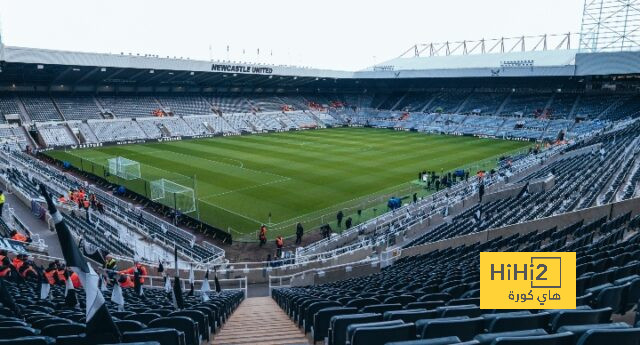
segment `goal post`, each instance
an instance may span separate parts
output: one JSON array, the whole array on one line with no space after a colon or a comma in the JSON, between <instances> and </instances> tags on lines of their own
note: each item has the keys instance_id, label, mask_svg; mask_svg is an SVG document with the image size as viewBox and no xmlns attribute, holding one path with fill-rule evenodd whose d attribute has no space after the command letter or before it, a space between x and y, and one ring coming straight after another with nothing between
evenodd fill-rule
<instances>
[{"instance_id":1,"label":"goal post","mask_svg":"<svg viewBox=\"0 0 640 345\"><path fill-rule=\"evenodd\" d=\"M167 179L159 179L150 182L150 199L169 207L177 210L183 213L190 213L196 211L196 205L195 192L193 188L187 187L179 184Z\"/></svg>"},{"instance_id":2,"label":"goal post","mask_svg":"<svg viewBox=\"0 0 640 345\"><path fill-rule=\"evenodd\" d=\"M107 160L108 164L108 168L109 174L120 177L125 180L133 180L141 178L141 174L140 163L123 157L118 156Z\"/></svg>"}]
</instances>

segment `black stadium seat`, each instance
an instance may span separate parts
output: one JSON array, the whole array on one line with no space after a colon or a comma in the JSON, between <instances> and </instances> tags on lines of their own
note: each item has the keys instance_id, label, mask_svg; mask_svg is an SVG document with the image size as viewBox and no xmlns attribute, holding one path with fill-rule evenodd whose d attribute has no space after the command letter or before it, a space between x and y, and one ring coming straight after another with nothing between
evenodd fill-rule
<instances>
[{"instance_id":1,"label":"black stadium seat","mask_svg":"<svg viewBox=\"0 0 640 345\"><path fill-rule=\"evenodd\" d=\"M42 336L28 336L14 339L4 339L0 340L0 345L51 345L55 344L55 339L50 337Z\"/></svg>"},{"instance_id":2,"label":"black stadium seat","mask_svg":"<svg viewBox=\"0 0 640 345\"><path fill-rule=\"evenodd\" d=\"M11 339L21 337L38 335L38 331L34 328L22 326L14 326L10 327L0 327L0 339Z\"/></svg>"},{"instance_id":3,"label":"black stadium seat","mask_svg":"<svg viewBox=\"0 0 640 345\"><path fill-rule=\"evenodd\" d=\"M543 329L527 329L529 330L512 331L492 333L486 333L480 334L474 337L474 340L478 341L480 345L488 345L492 344L495 339L502 337L526 337L546 335L549 334Z\"/></svg>"},{"instance_id":4,"label":"black stadium seat","mask_svg":"<svg viewBox=\"0 0 640 345\"><path fill-rule=\"evenodd\" d=\"M493 319L488 328L488 332L501 332L522 330L544 328L549 324L550 316L549 314L545 312L529 315L511 315L499 316Z\"/></svg>"},{"instance_id":5,"label":"black stadium seat","mask_svg":"<svg viewBox=\"0 0 640 345\"><path fill-rule=\"evenodd\" d=\"M435 338L449 336L456 336L464 341L473 339L474 336L483 332L484 328L484 321L481 317L475 318L470 318L466 316L457 316L453 317L447 317L434 319L418 320L416 323L417 332L421 338Z\"/></svg>"},{"instance_id":6,"label":"black stadium seat","mask_svg":"<svg viewBox=\"0 0 640 345\"><path fill-rule=\"evenodd\" d=\"M388 311L398 310L402 310L403 309L401 304L378 304L374 305L370 305L365 307L360 310L364 313L379 313L381 314Z\"/></svg>"},{"instance_id":7,"label":"black stadium seat","mask_svg":"<svg viewBox=\"0 0 640 345\"><path fill-rule=\"evenodd\" d=\"M343 345L347 342L346 332L349 325L357 323L363 323L381 321L383 315L375 313L362 313L360 314L354 314L340 315L332 317L330 322L329 341L328 345Z\"/></svg>"},{"instance_id":8,"label":"black stadium seat","mask_svg":"<svg viewBox=\"0 0 640 345\"><path fill-rule=\"evenodd\" d=\"M140 322L148 326L150 322L161 317L159 314L151 313L138 313L140 314L135 314L126 316L124 319L127 320L132 320Z\"/></svg>"},{"instance_id":9,"label":"black stadium seat","mask_svg":"<svg viewBox=\"0 0 640 345\"><path fill-rule=\"evenodd\" d=\"M148 327L151 328L170 328L175 329L183 333L185 338L185 345L198 345L200 341L197 323L191 319L187 317L183 316L174 316L172 317L165 317L159 318L149 322Z\"/></svg>"},{"instance_id":10,"label":"black stadium seat","mask_svg":"<svg viewBox=\"0 0 640 345\"><path fill-rule=\"evenodd\" d=\"M570 332L573 336L573 343L577 343L581 336L590 330L601 329L607 329L605 330L614 329L623 329L630 328L630 326L623 322L618 322L614 323L595 324L585 325L572 325L560 327L557 331L557 333L566 332Z\"/></svg>"},{"instance_id":11,"label":"black stadium seat","mask_svg":"<svg viewBox=\"0 0 640 345\"><path fill-rule=\"evenodd\" d=\"M175 329L161 328L149 328L144 330L135 332L124 332L122 339L124 343L137 342L143 342L156 341L162 345L184 345L185 343L184 333L181 332Z\"/></svg>"},{"instance_id":12,"label":"black stadium seat","mask_svg":"<svg viewBox=\"0 0 640 345\"><path fill-rule=\"evenodd\" d=\"M589 330L582 335L578 341L577 345L604 345L608 344L623 345L636 345L640 344L640 328L629 328L625 329L593 329Z\"/></svg>"},{"instance_id":13,"label":"black stadium seat","mask_svg":"<svg viewBox=\"0 0 640 345\"><path fill-rule=\"evenodd\" d=\"M320 310L315 314L313 324L311 330L311 336L314 341L320 341L327 337L331 319L333 316L350 314L354 314L358 312L357 308L353 307L329 307Z\"/></svg>"},{"instance_id":14,"label":"black stadium seat","mask_svg":"<svg viewBox=\"0 0 640 345\"><path fill-rule=\"evenodd\" d=\"M446 337L429 339L414 340L404 341L397 341L386 343L386 345L444 345L457 344L461 343L460 339L454 336L450 337Z\"/></svg>"},{"instance_id":15,"label":"black stadium seat","mask_svg":"<svg viewBox=\"0 0 640 345\"><path fill-rule=\"evenodd\" d=\"M556 313L551 322L551 329L553 332L557 331L560 327L568 325L582 325L589 324L606 323L610 319L612 312L611 308L607 307L607 308L588 310L564 310Z\"/></svg>"},{"instance_id":16,"label":"black stadium seat","mask_svg":"<svg viewBox=\"0 0 640 345\"><path fill-rule=\"evenodd\" d=\"M564 333L560 333L548 335L533 336L513 337L499 337L491 344L496 345L572 345L572 335L569 331Z\"/></svg>"},{"instance_id":17,"label":"black stadium seat","mask_svg":"<svg viewBox=\"0 0 640 345\"><path fill-rule=\"evenodd\" d=\"M207 316L203 312L196 310L183 310L181 311L177 311L170 314L169 313L169 317L180 316L188 317L197 324L198 328L198 332L200 336L204 338L204 340L210 340L209 333L210 335L209 328L209 324Z\"/></svg>"},{"instance_id":18,"label":"black stadium seat","mask_svg":"<svg viewBox=\"0 0 640 345\"><path fill-rule=\"evenodd\" d=\"M70 335L77 335L85 332L85 325L77 323L71 323L69 324L53 324L43 327L41 333L42 335L54 337Z\"/></svg>"},{"instance_id":19,"label":"black stadium seat","mask_svg":"<svg viewBox=\"0 0 640 345\"><path fill-rule=\"evenodd\" d=\"M416 331L414 324L408 323L410 324L404 324L384 326L361 327L354 330L353 335L352 334L350 345L383 345L389 342L408 340L415 339Z\"/></svg>"},{"instance_id":20,"label":"black stadium seat","mask_svg":"<svg viewBox=\"0 0 640 345\"><path fill-rule=\"evenodd\" d=\"M118 320L120 321L115 321L116 326L117 326L121 333L124 332L128 332L139 331L144 329L147 327L142 323L137 321L131 320Z\"/></svg>"},{"instance_id":21,"label":"black stadium seat","mask_svg":"<svg viewBox=\"0 0 640 345\"><path fill-rule=\"evenodd\" d=\"M431 319L437 317L437 311L433 310L428 311L425 309L406 309L404 310L388 311L383 314L383 320L387 321L392 320L401 320L405 322L414 322L421 319Z\"/></svg>"}]
</instances>

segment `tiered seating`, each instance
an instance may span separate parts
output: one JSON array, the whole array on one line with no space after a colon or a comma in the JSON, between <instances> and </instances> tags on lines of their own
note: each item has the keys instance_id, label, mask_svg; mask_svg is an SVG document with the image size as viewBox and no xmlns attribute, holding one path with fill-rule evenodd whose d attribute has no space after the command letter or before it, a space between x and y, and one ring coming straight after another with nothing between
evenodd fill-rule
<instances>
[{"instance_id":1,"label":"tiered seating","mask_svg":"<svg viewBox=\"0 0 640 345\"><path fill-rule=\"evenodd\" d=\"M308 105L304 99L304 98L297 96L279 96L279 98L282 102L284 104L293 108L290 110L306 110L309 108Z\"/></svg>"},{"instance_id":2,"label":"tiered seating","mask_svg":"<svg viewBox=\"0 0 640 345\"><path fill-rule=\"evenodd\" d=\"M466 119L457 130L459 132L464 134L481 135L485 135L492 136L496 134L497 130L501 127L504 122L504 118L499 117L479 116L470 116L466 118Z\"/></svg>"},{"instance_id":3,"label":"tiered seating","mask_svg":"<svg viewBox=\"0 0 640 345\"><path fill-rule=\"evenodd\" d=\"M421 112L429 102L430 102L434 95L430 93L422 94L407 93L400 103L397 107L398 110L403 110L413 112Z\"/></svg>"},{"instance_id":4,"label":"tiered seating","mask_svg":"<svg viewBox=\"0 0 640 345\"><path fill-rule=\"evenodd\" d=\"M383 110L393 110L395 106L402 98L404 94L400 93L395 93L390 95L389 96L389 97L385 99L383 103L378 106L378 109Z\"/></svg>"},{"instance_id":5,"label":"tiered seating","mask_svg":"<svg viewBox=\"0 0 640 345\"><path fill-rule=\"evenodd\" d=\"M318 119L325 125L329 125L332 126L336 125L340 123L340 121L334 117L326 113L321 112L315 114Z\"/></svg>"},{"instance_id":6,"label":"tiered seating","mask_svg":"<svg viewBox=\"0 0 640 345\"><path fill-rule=\"evenodd\" d=\"M86 122L73 122L69 124L71 128L76 128L83 136L87 144L88 143L98 143L99 141L98 139Z\"/></svg>"},{"instance_id":7,"label":"tiered seating","mask_svg":"<svg viewBox=\"0 0 640 345\"><path fill-rule=\"evenodd\" d=\"M470 114L472 113L486 115L493 115L498 109L507 96L507 93L493 92L473 92L464 104L460 111L462 113L466 113Z\"/></svg>"},{"instance_id":8,"label":"tiered seating","mask_svg":"<svg viewBox=\"0 0 640 345\"><path fill-rule=\"evenodd\" d=\"M374 100L374 96L369 94L360 94L358 95L346 95L340 98L347 107L356 107L357 109L368 108L375 106L379 103L379 100ZM336 97L334 96L330 99L335 99Z\"/></svg>"},{"instance_id":9,"label":"tiered seating","mask_svg":"<svg viewBox=\"0 0 640 345\"><path fill-rule=\"evenodd\" d=\"M428 125L423 127L423 131L434 132L440 132L455 133L461 123L462 124L466 117L464 115L446 114L438 116Z\"/></svg>"},{"instance_id":10,"label":"tiered seating","mask_svg":"<svg viewBox=\"0 0 640 345\"><path fill-rule=\"evenodd\" d=\"M512 93L506 103L501 110L500 115L514 115L535 116L542 115L546 105L550 99L551 94L543 93L532 93L530 94L526 93L522 94L518 93Z\"/></svg>"},{"instance_id":11,"label":"tiered seating","mask_svg":"<svg viewBox=\"0 0 640 345\"><path fill-rule=\"evenodd\" d=\"M284 104L275 96L262 96L258 97L253 97L249 98L249 102L253 105L253 109L257 112L283 111L282 110Z\"/></svg>"},{"instance_id":12,"label":"tiered seating","mask_svg":"<svg viewBox=\"0 0 640 345\"><path fill-rule=\"evenodd\" d=\"M50 147L74 145L78 143L69 131L64 125L39 125L37 128L40 136L46 145Z\"/></svg>"},{"instance_id":13,"label":"tiered seating","mask_svg":"<svg viewBox=\"0 0 640 345\"><path fill-rule=\"evenodd\" d=\"M245 114L226 114L222 116L227 123L232 127L239 131L254 132L253 127L251 124L251 119L252 119L249 115Z\"/></svg>"},{"instance_id":14,"label":"tiered seating","mask_svg":"<svg viewBox=\"0 0 640 345\"><path fill-rule=\"evenodd\" d=\"M230 126L223 118L217 115L211 115L207 116L194 116L184 117L184 121L191 127L193 131L196 135L211 134L217 134L236 133L235 129Z\"/></svg>"},{"instance_id":15,"label":"tiered seating","mask_svg":"<svg viewBox=\"0 0 640 345\"><path fill-rule=\"evenodd\" d=\"M299 111L300 112L289 112L284 114L283 117L288 118L294 123L296 128L314 128L318 125L314 119L307 114Z\"/></svg>"},{"instance_id":16,"label":"tiered seating","mask_svg":"<svg viewBox=\"0 0 640 345\"><path fill-rule=\"evenodd\" d=\"M207 246L195 242L194 236L182 230L178 229L159 219L131 208L127 205L120 202L115 202L114 198L97 189L90 188L89 192L95 193L99 201L103 203L108 215L113 217L115 221L145 232L150 236L152 240L157 240L171 250L177 244L179 253L200 262L208 261L224 252L219 248L211 245ZM37 188L36 182L49 183L54 182L61 186L64 186L64 190L74 190L81 187L77 181L73 180L29 156L19 152L13 152L12 156L24 165L40 172L43 176L47 176L47 181L34 181L16 170L14 174L8 176L14 186L24 191L34 199L38 198L40 194Z\"/></svg>"},{"instance_id":17,"label":"tiered seating","mask_svg":"<svg viewBox=\"0 0 640 345\"><path fill-rule=\"evenodd\" d=\"M603 112L600 116L600 118L612 121L623 119L629 117L637 117L638 113L640 113L640 97L635 95L621 99L617 104Z\"/></svg>"},{"instance_id":18,"label":"tiered seating","mask_svg":"<svg viewBox=\"0 0 640 345\"><path fill-rule=\"evenodd\" d=\"M152 118L148 118L146 119L140 119L136 122L142 130L147 137L152 139L159 138L163 137L163 135L160 124Z\"/></svg>"},{"instance_id":19,"label":"tiered seating","mask_svg":"<svg viewBox=\"0 0 640 345\"><path fill-rule=\"evenodd\" d=\"M104 221L98 221L97 224L93 224L87 221L84 215L76 215L75 213L65 217L65 219L68 223L69 227L86 241L99 248L106 250L111 253L125 257L133 257L137 255L132 248L131 244L121 241L117 230ZM94 215L94 221L98 216Z\"/></svg>"},{"instance_id":20,"label":"tiered seating","mask_svg":"<svg viewBox=\"0 0 640 345\"><path fill-rule=\"evenodd\" d=\"M4 122L5 118L4 115L11 114L21 114L18 106L16 97L12 95L2 94L4 95L0 95L0 122Z\"/></svg>"},{"instance_id":21,"label":"tiered seating","mask_svg":"<svg viewBox=\"0 0 640 345\"><path fill-rule=\"evenodd\" d=\"M601 136L597 140L589 143L602 143L606 154L602 157L588 154L580 155L557 161L546 167L526 177L521 181L529 181L547 176L553 172L555 179L554 188L550 191L518 197L507 198L480 205L475 206L456 216L452 220L437 227L411 242L406 246L411 246L459 236L485 230L527 221L584 208L591 206L599 195L603 193L611 176L620 169L625 159L625 150L634 150L629 147L635 136L634 131L638 130L640 126L636 125L605 136ZM475 220L473 216L477 210L481 210L481 217L479 221ZM610 141L615 135L617 139L617 144Z\"/></svg>"},{"instance_id":22,"label":"tiered seating","mask_svg":"<svg viewBox=\"0 0 640 345\"><path fill-rule=\"evenodd\" d=\"M433 100L425 111L430 112L435 112L440 111L444 113L452 113L456 111L469 95L469 92L461 91L442 91L435 95Z\"/></svg>"},{"instance_id":23,"label":"tiered seating","mask_svg":"<svg viewBox=\"0 0 640 345\"><path fill-rule=\"evenodd\" d=\"M57 121L62 120L61 116L56 109L50 97L45 95L26 95L21 97L22 103L23 103L27 112L33 121Z\"/></svg>"},{"instance_id":24,"label":"tiered seating","mask_svg":"<svg viewBox=\"0 0 640 345\"><path fill-rule=\"evenodd\" d=\"M164 118L161 122L164 127L170 132L172 136L192 136L196 134L186 122L182 118L176 117L171 117L169 118Z\"/></svg>"},{"instance_id":25,"label":"tiered seating","mask_svg":"<svg viewBox=\"0 0 640 345\"><path fill-rule=\"evenodd\" d=\"M574 93L556 93L550 105L547 110L551 118L569 118L570 115L577 98L578 98L578 94Z\"/></svg>"},{"instance_id":26,"label":"tiered seating","mask_svg":"<svg viewBox=\"0 0 640 345\"><path fill-rule=\"evenodd\" d=\"M135 122L124 119L123 120L117 119L115 120L88 120L88 125L100 141L101 142L110 142L122 140L130 140L143 139L147 137L142 130L142 128Z\"/></svg>"},{"instance_id":27,"label":"tiered seating","mask_svg":"<svg viewBox=\"0 0 640 345\"><path fill-rule=\"evenodd\" d=\"M244 298L244 292L235 290L209 293L209 301L203 303L198 296L184 296L184 309L175 311L172 300L163 289L145 287L142 296L136 294L133 288L122 289L125 303L124 311L118 310L118 305L111 301L112 283L106 289L103 293L106 305L121 334L123 343L150 344L173 344L196 345L210 340L212 334L222 326ZM95 342L87 340L85 304L86 298L83 287L76 288L78 306L65 303L65 285L51 285L50 294L51 298L47 300L40 300L40 285L32 281L17 284L5 279L4 284L10 296L15 302L19 311L11 306L4 306L0 318L0 342L16 344L63 344L88 345Z\"/></svg>"},{"instance_id":28,"label":"tiered seating","mask_svg":"<svg viewBox=\"0 0 640 345\"><path fill-rule=\"evenodd\" d=\"M16 141L20 149L24 150L29 143L29 139L25 130L20 127L12 126L4 126L0 125L0 138L11 138Z\"/></svg>"},{"instance_id":29,"label":"tiered seating","mask_svg":"<svg viewBox=\"0 0 640 345\"><path fill-rule=\"evenodd\" d=\"M213 108L223 113L246 113L252 111L252 106L244 97L238 96L207 96L207 101L212 104Z\"/></svg>"},{"instance_id":30,"label":"tiered seating","mask_svg":"<svg viewBox=\"0 0 640 345\"><path fill-rule=\"evenodd\" d=\"M598 117L602 113L610 106L615 102L619 101L620 97L614 94L610 95L604 95L584 94L580 96L580 98L573 113L573 117L594 118Z\"/></svg>"},{"instance_id":31,"label":"tiered seating","mask_svg":"<svg viewBox=\"0 0 640 345\"><path fill-rule=\"evenodd\" d=\"M403 257L377 274L309 287L273 289L272 296L281 307L314 341L321 341L333 345L350 345L405 344L398 341L422 340L414 344L450 344L473 340L480 344L503 344L494 342L497 337L516 337L529 341L522 344L539 344L550 337L562 338L566 344L608 344L622 334L626 334L626 343L632 344L640 338L640 330L625 323L610 323L612 314L623 314L636 304L640 295L640 261L640 235L638 231L638 218L631 220L628 214L609 222L599 222L584 227L579 223L560 230L552 229L542 232L519 233L467 246L451 247L416 256ZM494 310L480 310L479 305L479 253L495 251L575 251L577 258L577 310L527 310L510 312ZM605 339L594 341L592 333L587 330L600 328Z\"/></svg>"},{"instance_id":32,"label":"tiered seating","mask_svg":"<svg viewBox=\"0 0 640 345\"><path fill-rule=\"evenodd\" d=\"M176 115L184 116L193 115L207 115L212 114L211 106L198 94L192 95L164 95L158 96L158 99L162 105Z\"/></svg>"},{"instance_id":33,"label":"tiered seating","mask_svg":"<svg viewBox=\"0 0 640 345\"><path fill-rule=\"evenodd\" d=\"M64 96L66 97L57 96L53 99L66 120L77 120L98 119L102 118L100 109L99 109L93 96Z\"/></svg>"},{"instance_id":34,"label":"tiered seating","mask_svg":"<svg viewBox=\"0 0 640 345\"><path fill-rule=\"evenodd\" d=\"M153 112L159 109L160 105L156 101L154 97L141 95L135 96L120 95L116 96L110 95L101 95L98 99L106 111L110 111L115 114L116 117L127 118L144 117L153 116Z\"/></svg>"}]
</instances>

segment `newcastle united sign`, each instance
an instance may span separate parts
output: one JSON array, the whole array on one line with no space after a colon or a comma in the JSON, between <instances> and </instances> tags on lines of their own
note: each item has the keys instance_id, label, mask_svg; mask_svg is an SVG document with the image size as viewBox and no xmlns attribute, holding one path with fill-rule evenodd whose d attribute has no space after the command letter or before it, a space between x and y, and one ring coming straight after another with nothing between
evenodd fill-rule
<instances>
[{"instance_id":1,"label":"newcastle united sign","mask_svg":"<svg viewBox=\"0 0 640 345\"><path fill-rule=\"evenodd\" d=\"M240 65L213 64L210 71L219 72L242 73L265 74L269 74L273 73L273 69L269 67L254 66Z\"/></svg>"}]
</instances>

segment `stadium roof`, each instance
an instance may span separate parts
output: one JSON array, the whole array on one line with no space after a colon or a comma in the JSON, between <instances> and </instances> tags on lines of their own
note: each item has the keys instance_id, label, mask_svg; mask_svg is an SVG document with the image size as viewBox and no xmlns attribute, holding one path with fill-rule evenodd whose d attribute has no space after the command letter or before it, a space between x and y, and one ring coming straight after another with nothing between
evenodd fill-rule
<instances>
[{"instance_id":1,"label":"stadium roof","mask_svg":"<svg viewBox=\"0 0 640 345\"><path fill-rule=\"evenodd\" d=\"M400 57L361 71L352 72L298 67L231 62L165 58L146 56L75 52L6 46L0 48L0 82L28 83L46 85L101 85L105 84L204 87L212 86L266 88L293 88L307 86L333 88L344 86L339 83L357 84L359 80L372 82L389 79L401 80L408 79L524 77L565 77L599 75L640 74L640 52L615 52L581 53L576 50L558 50L419 57Z\"/></svg>"}]
</instances>

